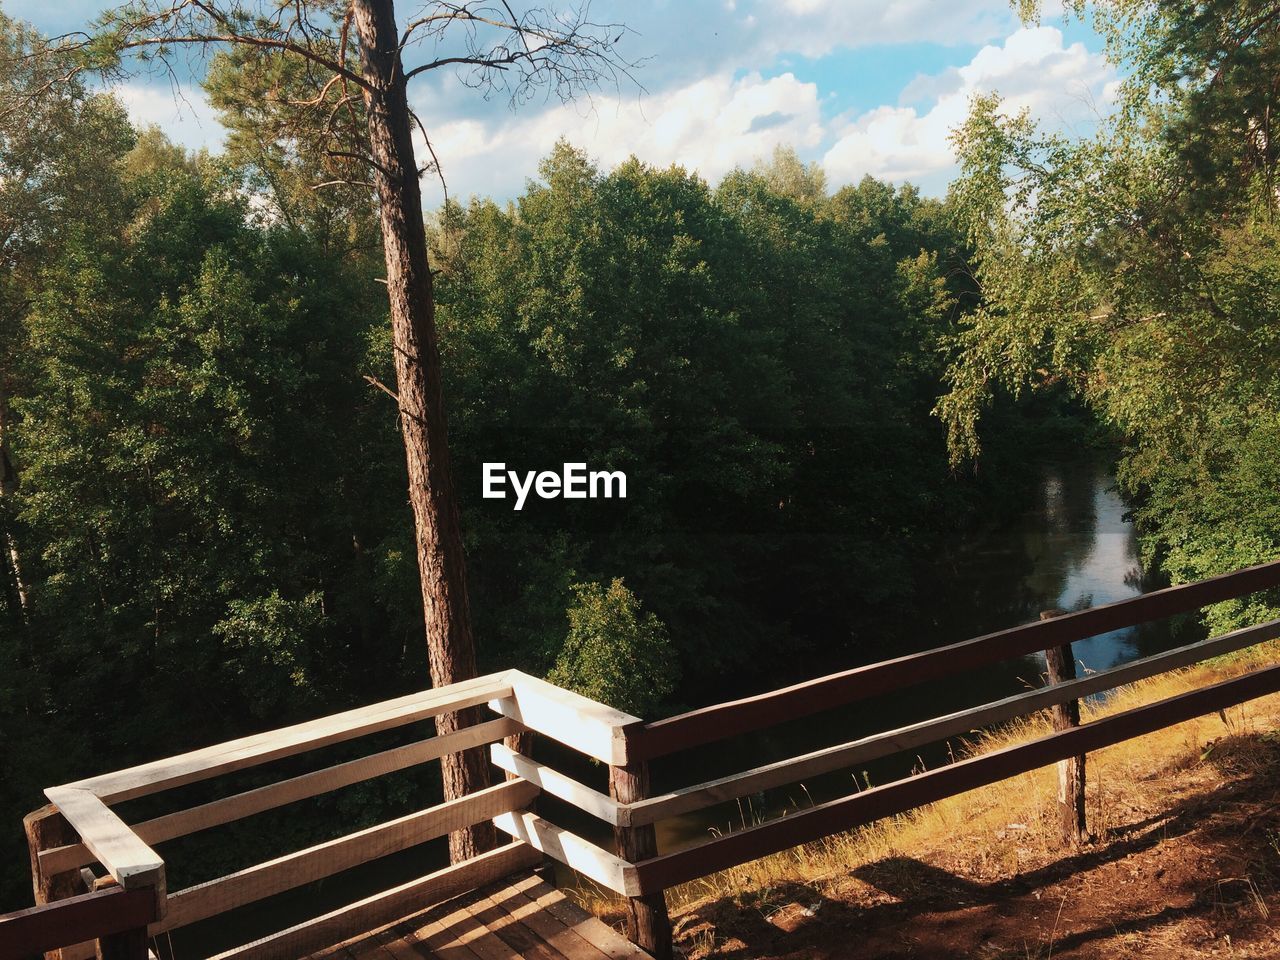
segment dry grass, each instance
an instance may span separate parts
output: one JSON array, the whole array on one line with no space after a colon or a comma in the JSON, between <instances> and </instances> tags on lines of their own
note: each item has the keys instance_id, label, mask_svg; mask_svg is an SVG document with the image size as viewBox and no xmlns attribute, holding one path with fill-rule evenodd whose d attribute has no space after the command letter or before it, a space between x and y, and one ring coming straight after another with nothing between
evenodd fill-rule
<instances>
[{"instance_id":1,"label":"dry grass","mask_svg":"<svg viewBox=\"0 0 1280 960\"><path fill-rule=\"evenodd\" d=\"M739 866L668 891L668 901L677 924L711 903L729 903L764 914L785 904L803 904L807 887L816 902L877 893L869 888L853 892L859 868L875 865L881 876L896 863L921 862L944 865L948 873L975 881L996 881L1063 855L1056 833L1056 770L1051 766L929 805L911 813ZM1164 812L1187 787L1190 770L1204 768L1209 757L1218 768L1257 762L1240 744L1280 727L1280 698L1280 693L1089 754L1087 808L1090 832L1104 841L1145 818ZM1121 688L1104 701L1084 706L1086 721L1206 686L1275 662L1280 646L1274 643ZM979 735L956 749L957 755L983 753L1050 733L1048 715L1041 713ZM601 898L598 889L578 892L586 906L607 919L618 919L620 904ZM929 882L919 871L905 870L892 885L899 900L912 897L912 885ZM697 948L695 932L686 942L685 951L701 957L714 951L710 942ZM1255 888L1251 899L1263 917L1269 908ZM1222 883L1240 885L1247 900L1251 881L1223 878Z\"/></svg>"}]
</instances>

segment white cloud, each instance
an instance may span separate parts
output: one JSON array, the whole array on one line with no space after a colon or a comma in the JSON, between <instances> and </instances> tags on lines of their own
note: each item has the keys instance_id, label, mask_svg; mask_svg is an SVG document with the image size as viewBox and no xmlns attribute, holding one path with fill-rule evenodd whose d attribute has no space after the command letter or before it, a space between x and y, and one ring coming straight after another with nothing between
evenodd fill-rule
<instances>
[{"instance_id":1,"label":"white cloud","mask_svg":"<svg viewBox=\"0 0 1280 960\"><path fill-rule=\"evenodd\" d=\"M534 175L534 165L562 136L586 150L607 169L633 155L656 165L680 164L714 182L735 167L769 155L778 143L794 144L798 149L818 149L824 136L817 85L801 82L789 73L766 79L756 72L736 80L726 73L709 76L681 87L645 98L643 102L596 96L589 110L582 104L572 104L487 125L471 118L447 122L428 130L454 196L518 194L525 178ZM434 202L436 189L427 181L428 202Z\"/></svg>"},{"instance_id":2,"label":"white cloud","mask_svg":"<svg viewBox=\"0 0 1280 960\"><path fill-rule=\"evenodd\" d=\"M756 70L766 74L785 68L785 58L819 59L837 51L863 49L888 44L972 46L1001 39L1017 28L1017 21L1007 0L741 0L662 0L638 3L634 0L594 0L590 8L593 20L627 25L619 50L626 59L644 63L635 73L637 80L656 96L708 76ZM466 97L438 100L436 115L453 118L485 111L472 92ZM421 77L437 92L452 71ZM411 62L429 58L435 49L428 46L407 51ZM500 95L492 106L501 107L506 99Z\"/></svg>"},{"instance_id":3,"label":"white cloud","mask_svg":"<svg viewBox=\"0 0 1280 960\"><path fill-rule=\"evenodd\" d=\"M858 115L830 117L829 91L787 73L771 77L725 64L640 97L597 95L590 101L510 112L479 100L453 76L444 74L418 92L417 101L454 196L487 195L503 198L517 195L559 136L584 149L606 169L632 155L658 166L678 163L714 182L730 170L769 156L777 143L794 145L803 157L821 159L833 187L856 181L866 174L896 181L913 180L928 192L940 193L956 170L948 135L964 120L973 94L997 89L1013 109L1029 107L1038 118L1060 128L1085 127L1110 106L1116 75L1102 56L1077 43L1065 45L1060 31L1051 27L1010 28L1011 32L1002 42L982 47L967 64L918 77L904 88L898 100ZM1004 0L981 0L973 4L938 3L933 0L899 0L889 4L859 0L778 0L734 61L770 63L759 44L813 56L844 46L949 34L954 41L986 30L986 21L1008 15ZM136 123L158 123L172 139L190 148L219 147L225 135L201 88L188 84L178 93L167 84L136 82L115 88ZM751 10L764 12L763 0L720 0L738 30ZM437 182L425 180L426 204L433 206L441 200ZM697 38L671 37L680 50Z\"/></svg>"},{"instance_id":4,"label":"white cloud","mask_svg":"<svg viewBox=\"0 0 1280 960\"><path fill-rule=\"evenodd\" d=\"M158 125L172 141L190 149L208 148L216 151L222 145L225 132L203 90L194 84L185 84L179 90L167 84L154 86L137 83L127 83L113 87L112 91L123 103L135 126Z\"/></svg>"},{"instance_id":5,"label":"white cloud","mask_svg":"<svg viewBox=\"0 0 1280 960\"><path fill-rule=\"evenodd\" d=\"M848 122L822 160L830 178L835 183L855 182L867 174L896 181L909 179L935 189L954 172L955 160L948 136L965 119L972 96L998 90L1012 111L1027 107L1035 117L1053 127L1071 129L1088 126L1107 110L1115 94L1115 70L1100 54L1092 53L1078 42L1064 48L1062 33L1053 27L1017 29L1001 46L986 45L968 64L933 77L919 77L903 91L903 102L929 101L932 105L922 111L913 106L881 106Z\"/></svg>"},{"instance_id":6,"label":"white cloud","mask_svg":"<svg viewBox=\"0 0 1280 960\"><path fill-rule=\"evenodd\" d=\"M458 119L441 123L430 132L454 196L485 195L514 196L561 135L596 158L606 169L632 155L656 165L680 164L714 182L730 170L770 155L776 143L793 144L803 156L820 156L832 186L855 182L867 174L895 181L912 180L930 193L941 193L956 168L949 135L966 117L972 95L997 89L1012 109L1029 108L1036 117L1056 128L1085 127L1107 110L1115 90L1115 71L1100 54L1089 52L1080 42L1065 46L1059 29L1043 27L1016 29L1002 44L984 46L968 64L915 80L904 89L898 105L884 105L855 117L823 118L820 90L788 73L767 79L755 72L734 80L726 70L637 101L597 96L589 112L581 104L556 107L537 113ZM815 10L832 6L825 0L785 0ZM438 189L427 183L428 203L439 202ZM424 117L433 111L424 103Z\"/></svg>"}]
</instances>

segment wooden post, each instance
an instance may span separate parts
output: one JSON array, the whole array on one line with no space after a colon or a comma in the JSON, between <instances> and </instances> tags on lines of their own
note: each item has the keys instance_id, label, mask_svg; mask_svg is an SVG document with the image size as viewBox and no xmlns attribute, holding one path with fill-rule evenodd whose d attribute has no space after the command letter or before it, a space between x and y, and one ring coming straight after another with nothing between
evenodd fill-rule
<instances>
[{"instance_id":1,"label":"wooden post","mask_svg":"<svg viewBox=\"0 0 1280 960\"><path fill-rule=\"evenodd\" d=\"M149 941L147 928L143 927L100 938L96 943L96 960L149 960Z\"/></svg>"},{"instance_id":2,"label":"wooden post","mask_svg":"<svg viewBox=\"0 0 1280 960\"><path fill-rule=\"evenodd\" d=\"M41 870L38 858L40 852L56 847L79 843L79 835L53 804L48 804L28 814L23 821L29 849L33 890L35 903L39 905L81 894L87 890L81 879L79 870L75 869L46 877Z\"/></svg>"},{"instance_id":3,"label":"wooden post","mask_svg":"<svg viewBox=\"0 0 1280 960\"><path fill-rule=\"evenodd\" d=\"M54 804L48 804L24 816L23 822L29 850L34 901L37 906L68 898L88 891L78 868L58 874L45 875L40 867L38 855L41 851L80 842L80 837ZM52 950L45 955L50 960L61 960L62 950Z\"/></svg>"},{"instance_id":4,"label":"wooden post","mask_svg":"<svg viewBox=\"0 0 1280 960\"><path fill-rule=\"evenodd\" d=\"M658 960L673 960L672 930L664 893L660 892L627 898L627 937ZM610 766L610 794L617 803L632 803L648 798L650 788L648 765L643 761L633 761L623 766ZM652 824L638 827L615 826L614 831L617 856L633 864L657 855L656 834Z\"/></svg>"},{"instance_id":5,"label":"wooden post","mask_svg":"<svg viewBox=\"0 0 1280 960\"><path fill-rule=\"evenodd\" d=\"M1060 828L1063 841L1073 847L1078 846L1087 836L1085 799L1086 757L1082 755L1058 762L1058 793L1057 802ZM1045 650L1048 682L1053 685L1076 679L1075 664L1071 644ZM1065 730L1080 725L1079 700L1071 700L1050 709L1054 730ZM1060 615L1065 611L1055 609L1041 612L1040 619L1047 620Z\"/></svg>"}]
</instances>

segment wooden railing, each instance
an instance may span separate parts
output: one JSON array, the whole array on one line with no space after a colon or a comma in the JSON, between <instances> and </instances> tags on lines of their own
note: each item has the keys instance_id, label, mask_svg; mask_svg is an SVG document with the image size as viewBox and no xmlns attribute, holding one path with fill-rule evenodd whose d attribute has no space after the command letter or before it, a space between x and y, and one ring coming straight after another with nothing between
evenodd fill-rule
<instances>
[{"instance_id":1,"label":"wooden railing","mask_svg":"<svg viewBox=\"0 0 1280 960\"><path fill-rule=\"evenodd\" d=\"M0 959L19 960L49 952L82 940L96 940L98 954L108 959L127 955L127 945L136 945L139 931L144 931L157 916L155 895L149 889L131 890L113 888L74 896L0 917Z\"/></svg>"},{"instance_id":2,"label":"wooden railing","mask_svg":"<svg viewBox=\"0 0 1280 960\"><path fill-rule=\"evenodd\" d=\"M629 936L660 959L672 955L664 891L674 885L1280 690L1278 665L811 807L798 813L659 855L653 827L660 820L979 729L1280 637L1280 619L1262 623L1072 680L656 795L649 795L648 760L929 680L1280 586L1280 561L1054 618L648 723L516 671L485 676L45 791L73 832L69 840L32 845L37 889L55 889L57 879L99 862L116 886L0 918L0 960L63 946L62 960L92 957L94 937L124 960L145 956L146 939L490 819L512 842L466 862L448 867L225 953L217 960L262 960L300 956L550 857L627 899ZM506 782L171 894L165 890L165 863L149 846L485 744ZM494 719L130 825L112 811L111 805L468 707L488 704ZM539 732L609 767L607 795L520 750L515 737ZM613 827L614 853L536 814L531 805L539 793L556 797Z\"/></svg>"},{"instance_id":3,"label":"wooden railing","mask_svg":"<svg viewBox=\"0 0 1280 960\"><path fill-rule=\"evenodd\" d=\"M629 834L640 856L624 854L626 861L613 876L592 878L632 899L631 937L658 955L669 955L669 933L661 893L672 886L1059 761L1074 757L1280 690L1280 666L1257 670L1244 676L1180 695L822 804L801 812L658 855L653 840L653 823L936 742L1099 693L1280 637L1280 620L1272 620L1047 687L652 796L644 788L625 798L607 797L503 746L491 747L494 763ZM982 666L1063 646L1092 636L1199 609L1207 605L1280 586L1280 561L1193 583L1170 588L831 675L756 696L710 706L656 722L619 725L622 743L615 745L615 763L624 763L633 783L646 784L649 760Z\"/></svg>"},{"instance_id":4,"label":"wooden railing","mask_svg":"<svg viewBox=\"0 0 1280 960\"><path fill-rule=\"evenodd\" d=\"M218 955L220 960L261 960L298 957L542 861L544 851L608 885L620 884L620 859L543 821L527 809L542 788L532 779L518 778L177 891L166 891L165 863L151 846L465 750L499 742L545 724L555 724L561 739L608 763L620 752L618 727L637 720L522 674L506 672L428 691L45 790L53 806L48 815L64 818L77 840L32 850L37 889L49 889L51 880L100 863L111 887L0 918L0 960L63 948L60 960L83 960L95 954L94 938L106 943L111 956L144 958L150 938L330 876L474 824L492 820L513 837L506 845ZM138 823L125 824L111 805L486 703L496 712L494 719L272 783Z\"/></svg>"}]
</instances>

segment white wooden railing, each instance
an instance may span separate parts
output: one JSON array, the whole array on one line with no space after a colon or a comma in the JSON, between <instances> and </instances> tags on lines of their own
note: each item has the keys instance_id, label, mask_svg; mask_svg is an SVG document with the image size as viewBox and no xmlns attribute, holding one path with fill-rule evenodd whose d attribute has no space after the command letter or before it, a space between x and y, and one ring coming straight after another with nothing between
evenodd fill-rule
<instances>
[{"instance_id":1,"label":"white wooden railing","mask_svg":"<svg viewBox=\"0 0 1280 960\"><path fill-rule=\"evenodd\" d=\"M45 794L79 837L79 841L32 851L38 881L98 864L123 891L149 890L156 903L147 938L201 921L487 820L512 838L506 845L219 955L218 960L263 960L298 957L553 857L618 893L632 892L631 865L614 854L537 816L529 807L541 791L561 796L617 823L614 801L531 760L500 741L530 731L543 733L610 766L626 764L624 729L641 721L519 672L509 671L418 693L46 790ZM492 744L494 762L511 776L497 785L177 891L166 890L165 862L151 846L485 744ZM442 736L434 736L130 825L113 811L112 805L482 704L492 710L493 718ZM96 953L93 942L66 945L61 960L86 960Z\"/></svg>"}]
</instances>

